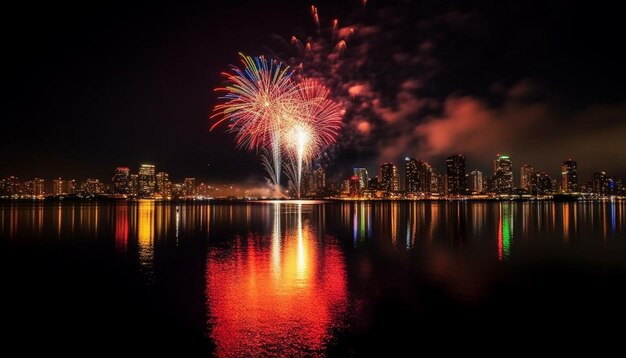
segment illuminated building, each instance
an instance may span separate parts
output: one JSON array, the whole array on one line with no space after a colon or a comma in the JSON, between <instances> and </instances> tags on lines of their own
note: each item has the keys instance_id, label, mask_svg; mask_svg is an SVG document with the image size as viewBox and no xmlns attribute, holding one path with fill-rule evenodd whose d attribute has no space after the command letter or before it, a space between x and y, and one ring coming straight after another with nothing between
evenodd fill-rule
<instances>
[{"instance_id":1,"label":"illuminated building","mask_svg":"<svg viewBox=\"0 0 626 358\"><path fill-rule=\"evenodd\" d=\"M498 154L494 163L494 191L499 194L508 194L512 192L513 188L513 167L511 158L508 155Z\"/></svg>"},{"instance_id":2,"label":"illuminated building","mask_svg":"<svg viewBox=\"0 0 626 358\"><path fill-rule=\"evenodd\" d=\"M417 164L417 191L421 193L430 193L432 190L432 182L433 170L429 163L422 161L418 161Z\"/></svg>"},{"instance_id":3,"label":"illuminated building","mask_svg":"<svg viewBox=\"0 0 626 358\"><path fill-rule=\"evenodd\" d=\"M138 196L139 192L138 185L138 175L136 174L131 174L129 177L128 195L135 197Z\"/></svg>"},{"instance_id":4,"label":"illuminated building","mask_svg":"<svg viewBox=\"0 0 626 358\"><path fill-rule=\"evenodd\" d=\"M156 174L156 191L162 196L160 197L166 198L171 196L171 183L169 179L169 174L165 172L160 172Z\"/></svg>"},{"instance_id":5,"label":"illuminated building","mask_svg":"<svg viewBox=\"0 0 626 358\"><path fill-rule=\"evenodd\" d=\"M521 168L520 177L520 188L526 192L529 193L531 192L531 187L532 177L534 173L534 168L528 164L524 164Z\"/></svg>"},{"instance_id":6,"label":"illuminated building","mask_svg":"<svg viewBox=\"0 0 626 358\"><path fill-rule=\"evenodd\" d=\"M410 193L414 193L418 191L417 186L418 186L417 181L418 181L417 176L417 160L409 157L405 157L405 190Z\"/></svg>"},{"instance_id":7,"label":"illuminated building","mask_svg":"<svg viewBox=\"0 0 626 358\"><path fill-rule=\"evenodd\" d=\"M433 193L442 194L446 191L444 190L445 184L445 180L444 176L438 173L432 168L431 169L431 174L430 193L432 194Z\"/></svg>"},{"instance_id":8,"label":"illuminated building","mask_svg":"<svg viewBox=\"0 0 626 358\"><path fill-rule=\"evenodd\" d=\"M212 197L211 196L211 186L204 183L200 183L197 188L197 195L202 198Z\"/></svg>"},{"instance_id":9,"label":"illuminated building","mask_svg":"<svg viewBox=\"0 0 626 358\"><path fill-rule=\"evenodd\" d=\"M467 180L465 166L465 157L460 154L456 154L458 155L453 155L446 158L446 171L447 177L446 181L447 187L447 195L464 195L467 190Z\"/></svg>"},{"instance_id":10,"label":"illuminated building","mask_svg":"<svg viewBox=\"0 0 626 358\"><path fill-rule=\"evenodd\" d=\"M310 167L306 166L303 170L302 174L301 185L301 192L305 194L310 194L314 192L315 190L313 173Z\"/></svg>"},{"instance_id":11,"label":"illuminated building","mask_svg":"<svg viewBox=\"0 0 626 358\"><path fill-rule=\"evenodd\" d=\"M80 193L84 196L95 196L104 193L104 185L97 179L88 178L81 184L80 189Z\"/></svg>"},{"instance_id":12,"label":"illuminated building","mask_svg":"<svg viewBox=\"0 0 626 358\"><path fill-rule=\"evenodd\" d=\"M76 180L72 179L71 180L67 180L65 183L65 188L66 186L65 192L69 195L77 194L76 193Z\"/></svg>"},{"instance_id":13,"label":"illuminated building","mask_svg":"<svg viewBox=\"0 0 626 358\"><path fill-rule=\"evenodd\" d=\"M196 191L195 178L185 178L183 184L183 195L188 198L194 198L196 194Z\"/></svg>"},{"instance_id":14,"label":"illuminated building","mask_svg":"<svg viewBox=\"0 0 626 358\"><path fill-rule=\"evenodd\" d=\"M33 195L36 197L41 197L45 196L45 184L44 179L39 178L35 178L33 181Z\"/></svg>"},{"instance_id":15,"label":"illuminated building","mask_svg":"<svg viewBox=\"0 0 626 358\"><path fill-rule=\"evenodd\" d=\"M118 194L129 194L129 189L130 171L128 167L116 167L114 175L112 179L113 189L113 193Z\"/></svg>"},{"instance_id":16,"label":"illuminated building","mask_svg":"<svg viewBox=\"0 0 626 358\"><path fill-rule=\"evenodd\" d=\"M21 184L18 177L12 176L11 176L6 180L5 185L5 190L9 197L18 197L21 193Z\"/></svg>"},{"instance_id":17,"label":"illuminated building","mask_svg":"<svg viewBox=\"0 0 626 358\"><path fill-rule=\"evenodd\" d=\"M600 171L602 172L597 172L593 174L592 181L592 193L603 196L609 194L609 186L610 182L608 177L605 171Z\"/></svg>"},{"instance_id":18,"label":"illuminated building","mask_svg":"<svg viewBox=\"0 0 626 358\"><path fill-rule=\"evenodd\" d=\"M483 176L481 171L475 170L470 173L469 183L470 191L477 193L479 193L483 192Z\"/></svg>"},{"instance_id":19,"label":"illuminated building","mask_svg":"<svg viewBox=\"0 0 626 358\"><path fill-rule=\"evenodd\" d=\"M364 190L367 186L369 178L368 177L368 173L366 168L353 168L354 175L356 175L359 179L359 188Z\"/></svg>"},{"instance_id":20,"label":"illuminated building","mask_svg":"<svg viewBox=\"0 0 626 358\"><path fill-rule=\"evenodd\" d=\"M561 169L562 179L561 186L562 184L562 192L567 193L578 192L577 166L577 162L571 159L567 159L569 160L563 162Z\"/></svg>"},{"instance_id":21,"label":"illuminated building","mask_svg":"<svg viewBox=\"0 0 626 358\"><path fill-rule=\"evenodd\" d=\"M391 163L385 163L381 165L381 189L389 193L399 191L399 180L398 173L397 169L395 165Z\"/></svg>"},{"instance_id":22,"label":"illuminated building","mask_svg":"<svg viewBox=\"0 0 626 358\"><path fill-rule=\"evenodd\" d=\"M64 181L60 178L53 180L52 193L54 195L61 195L65 194L64 191Z\"/></svg>"},{"instance_id":23,"label":"illuminated building","mask_svg":"<svg viewBox=\"0 0 626 358\"><path fill-rule=\"evenodd\" d=\"M314 177L315 187L318 191L326 188L326 181L325 170L320 165L315 171Z\"/></svg>"},{"instance_id":24,"label":"illuminated building","mask_svg":"<svg viewBox=\"0 0 626 358\"><path fill-rule=\"evenodd\" d=\"M360 184L361 180L360 181L361 178L357 175L353 175L349 180L349 192L350 196L355 197L356 197L360 196L361 188Z\"/></svg>"},{"instance_id":25,"label":"illuminated building","mask_svg":"<svg viewBox=\"0 0 626 358\"><path fill-rule=\"evenodd\" d=\"M555 180L550 177L548 173L542 172L534 172L532 176L531 183L531 191L530 191L532 195L545 195L554 193L556 188L556 184Z\"/></svg>"},{"instance_id":26,"label":"illuminated building","mask_svg":"<svg viewBox=\"0 0 626 358\"><path fill-rule=\"evenodd\" d=\"M139 169L138 180L138 194L140 198L153 198L156 188L155 167L154 165L142 164Z\"/></svg>"}]
</instances>

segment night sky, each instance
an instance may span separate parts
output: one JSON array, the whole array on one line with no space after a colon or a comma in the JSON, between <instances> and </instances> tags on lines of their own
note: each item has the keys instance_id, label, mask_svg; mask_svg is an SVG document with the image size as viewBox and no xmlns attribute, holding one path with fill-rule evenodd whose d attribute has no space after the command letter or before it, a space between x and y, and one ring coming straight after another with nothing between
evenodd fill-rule
<instances>
[{"instance_id":1,"label":"night sky","mask_svg":"<svg viewBox=\"0 0 626 358\"><path fill-rule=\"evenodd\" d=\"M366 166L373 172L380 161L400 161L406 155L427 160L442 170L445 155L457 152L466 154L469 170L478 168L488 173L497 152L512 154L517 185L520 165L527 162L556 176L561 162L569 157L578 160L581 184L595 171L606 170L611 174L626 178L626 57L621 53L624 41L623 11L597 2L589 3L529 1L507 4L501 1L450 2L442 1L369 1L364 10L358 1L341 2L316 2L323 25L338 17L340 26L353 26L358 32L329 74L322 68L308 68L304 70L327 81L347 111L339 144L324 156L332 175L347 175L352 166ZM4 9L2 25L3 83L2 126L0 132L0 176L95 178L109 180L116 166L129 166L135 172L140 163L152 163L178 180L187 176L218 182L258 182L265 176L256 154L235 148L232 137L222 126L209 133L209 116L218 96L212 90L223 82L219 73L238 61L237 52L288 57L279 39L289 39L292 34L318 36L311 21L309 3L294 1L234 1L189 3L155 1L24 4Z\"/></svg>"}]
</instances>

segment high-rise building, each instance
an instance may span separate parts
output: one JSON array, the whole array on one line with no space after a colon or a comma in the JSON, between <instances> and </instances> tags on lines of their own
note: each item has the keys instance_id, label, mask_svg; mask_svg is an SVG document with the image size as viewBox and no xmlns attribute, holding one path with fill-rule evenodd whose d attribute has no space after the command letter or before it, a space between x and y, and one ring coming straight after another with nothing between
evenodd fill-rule
<instances>
[{"instance_id":1,"label":"high-rise building","mask_svg":"<svg viewBox=\"0 0 626 358\"><path fill-rule=\"evenodd\" d=\"M417 170L417 160L409 157L405 157L405 190L410 193L418 192L417 184L418 180L417 175L418 177Z\"/></svg>"},{"instance_id":2,"label":"high-rise building","mask_svg":"<svg viewBox=\"0 0 626 358\"><path fill-rule=\"evenodd\" d=\"M192 198L196 196L196 191L195 178L185 178L183 184L183 195L188 198Z\"/></svg>"},{"instance_id":3,"label":"high-rise building","mask_svg":"<svg viewBox=\"0 0 626 358\"><path fill-rule=\"evenodd\" d=\"M95 196L104 193L104 185L97 179L88 178L81 184L80 188L80 192L82 195L89 196Z\"/></svg>"},{"instance_id":4,"label":"high-rise building","mask_svg":"<svg viewBox=\"0 0 626 358\"><path fill-rule=\"evenodd\" d=\"M600 195L607 195L609 191L609 178L604 170L600 172L593 173L592 182L592 193Z\"/></svg>"},{"instance_id":5,"label":"high-rise building","mask_svg":"<svg viewBox=\"0 0 626 358\"><path fill-rule=\"evenodd\" d=\"M138 174L131 174L129 178L129 183L128 194L133 197L137 197L139 194L139 185Z\"/></svg>"},{"instance_id":6,"label":"high-rise building","mask_svg":"<svg viewBox=\"0 0 626 358\"><path fill-rule=\"evenodd\" d=\"M165 172L160 172L156 174L156 192L159 193L162 198L166 198L171 196L171 183L169 179L169 174Z\"/></svg>"},{"instance_id":7,"label":"high-rise building","mask_svg":"<svg viewBox=\"0 0 626 358\"><path fill-rule=\"evenodd\" d=\"M364 190L367 186L369 178L368 177L368 173L366 168L353 168L353 174L359 177L359 188Z\"/></svg>"},{"instance_id":8,"label":"high-rise building","mask_svg":"<svg viewBox=\"0 0 626 358\"><path fill-rule=\"evenodd\" d=\"M567 193L578 192L577 166L577 162L571 159L567 159L569 160L563 162L561 169L562 179L561 184L562 192Z\"/></svg>"},{"instance_id":9,"label":"high-rise building","mask_svg":"<svg viewBox=\"0 0 626 358\"><path fill-rule=\"evenodd\" d=\"M494 162L494 191L499 194L504 194L511 193L513 189L513 167L511 158L508 155L498 154Z\"/></svg>"},{"instance_id":10,"label":"high-rise building","mask_svg":"<svg viewBox=\"0 0 626 358\"><path fill-rule=\"evenodd\" d=\"M350 196L355 197L356 197L360 196L361 190L361 188L360 183L361 179L358 175L354 174L349 180L349 192Z\"/></svg>"},{"instance_id":11,"label":"high-rise building","mask_svg":"<svg viewBox=\"0 0 626 358\"><path fill-rule=\"evenodd\" d=\"M139 169L138 180L138 191L139 197L144 198L153 198L156 189L155 166L148 164L142 164Z\"/></svg>"},{"instance_id":12,"label":"high-rise building","mask_svg":"<svg viewBox=\"0 0 626 358\"><path fill-rule=\"evenodd\" d=\"M534 172L534 168L528 164L524 164L521 168L520 177L520 188L528 193L532 192L531 191L531 185L532 179Z\"/></svg>"},{"instance_id":13,"label":"high-rise building","mask_svg":"<svg viewBox=\"0 0 626 358\"><path fill-rule=\"evenodd\" d=\"M36 197L41 197L45 196L45 184L44 179L39 178L35 178L33 181L33 195Z\"/></svg>"},{"instance_id":14,"label":"high-rise building","mask_svg":"<svg viewBox=\"0 0 626 358\"><path fill-rule=\"evenodd\" d=\"M65 182L62 178L58 178L53 180L52 193L52 194L57 196L66 194L65 191L66 187L65 186Z\"/></svg>"},{"instance_id":15,"label":"high-rise building","mask_svg":"<svg viewBox=\"0 0 626 358\"><path fill-rule=\"evenodd\" d=\"M475 170L470 173L469 187L470 191L477 193L479 193L483 192L483 177L482 172L478 170Z\"/></svg>"},{"instance_id":16,"label":"high-rise building","mask_svg":"<svg viewBox=\"0 0 626 358\"><path fill-rule=\"evenodd\" d=\"M432 190L432 183L433 169L428 162L422 161L417 161L417 183L416 190L421 193L430 193Z\"/></svg>"},{"instance_id":17,"label":"high-rise building","mask_svg":"<svg viewBox=\"0 0 626 358\"><path fill-rule=\"evenodd\" d=\"M447 195L462 195L466 194L467 188L467 180L465 166L465 157L460 154L456 154L458 155L453 155L446 158L446 170L447 178L446 182L447 186Z\"/></svg>"},{"instance_id":18,"label":"high-rise building","mask_svg":"<svg viewBox=\"0 0 626 358\"><path fill-rule=\"evenodd\" d=\"M531 180L530 193L533 195L542 195L551 194L555 192L556 188L556 183L554 179L550 177L547 173L543 172L539 172L535 171L532 176Z\"/></svg>"},{"instance_id":19,"label":"high-rise building","mask_svg":"<svg viewBox=\"0 0 626 358\"><path fill-rule=\"evenodd\" d=\"M326 188L326 180L325 171L323 167L319 166L315 171L314 177L315 185L316 190L318 191L322 190Z\"/></svg>"},{"instance_id":20,"label":"high-rise building","mask_svg":"<svg viewBox=\"0 0 626 358\"><path fill-rule=\"evenodd\" d=\"M130 170L128 167L116 167L114 175L112 179L113 189L113 194L128 194L129 190Z\"/></svg>"},{"instance_id":21,"label":"high-rise building","mask_svg":"<svg viewBox=\"0 0 626 358\"><path fill-rule=\"evenodd\" d=\"M397 169L395 165L391 163L385 163L381 165L381 189L388 192L395 192L399 191L399 180L398 173Z\"/></svg>"},{"instance_id":22,"label":"high-rise building","mask_svg":"<svg viewBox=\"0 0 626 358\"><path fill-rule=\"evenodd\" d=\"M435 171L434 168L431 168L431 173L430 194L434 193L441 194L445 193L446 180L445 176Z\"/></svg>"}]
</instances>

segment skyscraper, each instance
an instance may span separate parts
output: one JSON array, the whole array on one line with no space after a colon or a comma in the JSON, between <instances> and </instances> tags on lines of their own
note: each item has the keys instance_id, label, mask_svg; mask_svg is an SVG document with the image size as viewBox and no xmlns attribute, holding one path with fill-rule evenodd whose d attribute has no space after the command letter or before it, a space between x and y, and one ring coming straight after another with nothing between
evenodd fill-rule
<instances>
[{"instance_id":1,"label":"skyscraper","mask_svg":"<svg viewBox=\"0 0 626 358\"><path fill-rule=\"evenodd\" d=\"M577 167L577 162L571 159L567 159L569 160L563 162L561 169L562 179L562 192L567 193L578 192Z\"/></svg>"},{"instance_id":2,"label":"skyscraper","mask_svg":"<svg viewBox=\"0 0 626 358\"><path fill-rule=\"evenodd\" d=\"M405 157L405 190L408 192L418 192L418 175L417 160L409 157Z\"/></svg>"},{"instance_id":3,"label":"skyscraper","mask_svg":"<svg viewBox=\"0 0 626 358\"><path fill-rule=\"evenodd\" d=\"M608 191L609 178L604 170L600 172L593 173L592 182L592 193L599 195L607 195Z\"/></svg>"},{"instance_id":4,"label":"skyscraper","mask_svg":"<svg viewBox=\"0 0 626 358\"><path fill-rule=\"evenodd\" d=\"M399 180L398 173L397 169L395 165L391 163L385 163L381 165L381 189L388 192L395 192L399 191Z\"/></svg>"},{"instance_id":5,"label":"skyscraper","mask_svg":"<svg viewBox=\"0 0 626 358\"><path fill-rule=\"evenodd\" d=\"M541 195L550 194L554 193L555 189L555 182L547 173L543 172L534 172L531 178L531 187L530 192L534 195Z\"/></svg>"},{"instance_id":6,"label":"skyscraper","mask_svg":"<svg viewBox=\"0 0 626 358\"><path fill-rule=\"evenodd\" d=\"M520 177L520 188L528 193L532 192L531 191L531 184L534 172L534 168L528 164L524 164L521 168Z\"/></svg>"},{"instance_id":7,"label":"skyscraper","mask_svg":"<svg viewBox=\"0 0 626 358\"><path fill-rule=\"evenodd\" d=\"M460 154L456 154L458 155L453 155L446 158L447 189L447 195L464 195L467 190L467 181L465 167L465 157Z\"/></svg>"},{"instance_id":8,"label":"skyscraper","mask_svg":"<svg viewBox=\"0 0 626 358\"><path fill-rule=\"evenodd\" d=\"M479 193L483 191L483 176L481 171L475 170L470 173L469 189L473 192Z\"/></svg>"},{"instance_id":9,"label":"skyscraper","mask_svg":"<svg viewBox=\"0 0 626 358\"><path fill-rule=\"evenodd\" d=\"M146 164L142 164L139 169L138 180L138 193L139 197L144 198L153 198L156 188L155 167L154 165Z\"/></svg>"},{"instance_id":10,"label":"skyscraper","mask_svg":"<svg viewBox=\"0 0 626 358\"><path fill-rule=\"evenodd\" d=\"M366 168L353 168L354 175L358 176L359 180L359 188L362 189L366 188L368 183L369 178L368 177L368 173Z\"/></svg>"},{"instance_id":11,"label":"skyscraper","mask_svg":"<svg viewBox=\"0 0 626 358\"><path fill-rule=\"evenodd\" d=\"M139 190L138 186L139 186L138 182L139 182L137 174L131 174L129 178L129 183L128 194L133 197L135 197L139 195Z\"/></svg>"},{"instance_id":12,"label":"skyscraper","mask_svg":"<svg viewBox=\"0 0 626 358\"><path fill-rule=\"evenodd\" d=\"M130 171L128 167L116 167L114 175L112 179L113 187L113 192L116 194L128 194L129 190Z\"/></svg>"},{"instance_id":13,"label":"skyscraper","mask_svg":"<svg viewBox=\"0 0 626 358\"><path fill-rule=\"evenodd\" d=\"M512 192L513 188L513 168L512 161L509 155L498 154L494 162L494 191L499 194L507 194Z\"/></svg>"},{"instance_id":14,"label":"skyscraper","mask_svg":"<svg viewBox=\"0 0 626 358\"><path fill-rule=\"evenodd\" d=\"M424 193L430 193L432 188L432 182L433 170L429 163L424 161L417 161L417 177L416 188L417 192Z\"/></svg>"},{"instance_id":15,"label":"skyscraper","mask_svg":"<svg viewBox=\"0 0 626 358\"><path fill-rule=\"evenodd\" d=\"M160 195L162 198L166 198L171 196L171 182L170 182L168 173L164 172L160 172L156 174L156 190Z\"/></svg>"},{"instance_id":16,"label":"skyscraper","mask_svg":"<svg viewBox=\"0 0 626 358\"><path fill-rule=\"evenodd\" d=\"M355 197L359 196L361 192L360 179L361 179L359 176L355 174L350 178L349 183L349 192L350 196Z\"/></svg>"},{"instance_id":17,"label":"skyscraper","mask_svg":"<svg viewBox=\"0 0 626 358\"><path fill-rule=\"evenodd\" d=\"M188 198L192 198L196 196L196 191L195 178L185 178L183 184L183 195Z\"/></svg>"}]
</instances>

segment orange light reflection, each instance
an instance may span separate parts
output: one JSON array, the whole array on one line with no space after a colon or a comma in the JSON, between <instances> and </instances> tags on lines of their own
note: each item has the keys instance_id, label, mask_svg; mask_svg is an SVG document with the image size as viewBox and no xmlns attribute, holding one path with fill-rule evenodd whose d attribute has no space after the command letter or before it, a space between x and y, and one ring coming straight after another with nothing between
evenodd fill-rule
<instances>
[{"instance_id":1,"label":"orange light reflection","mask_svg":"<svg viewBox=\"0 0 626 358\"><path fill-rule=\"evenodd\" d=\"M302 205L298 204L296 210L290 210L281 216L281 205L273 206L273 228L269 236L250 234L246 237L237 236L234 240L232 249L216 248L209 253L206 272L209 317L210 335L216 344L216 356L295 356L303 352L322 353L331 335L331 330L341 324L341 318L346 309L347 300L345 267L342 254L336 243L317 240L308 220L303 220ZM285 218L285 230L281 230L281 218Z\"/></svg>"}]
</instances>

